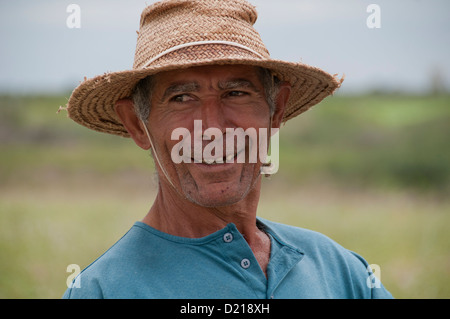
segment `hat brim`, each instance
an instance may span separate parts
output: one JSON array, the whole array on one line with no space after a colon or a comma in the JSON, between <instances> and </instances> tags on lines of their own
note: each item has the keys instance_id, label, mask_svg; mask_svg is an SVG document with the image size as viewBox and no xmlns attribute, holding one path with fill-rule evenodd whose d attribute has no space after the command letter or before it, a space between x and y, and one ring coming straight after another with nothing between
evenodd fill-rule
<instances>
[{"instance_id":1,"label":"hat brim","mask_svg":"<svg viewBox=\"0 0 450 319\"><path fill-rule=\"evenodd\" d=\"M326 97L332 94L340 85L342 81L320 69L300 63L295 63L268 59L262 60L250 56L246 58L214 58L174 63L173 60L170 64L162 63L156 64L140 70L131 70L109 73L83 81L73 92L68 102L68 114L71 119L80 124L93 130L129 138L129 134L122 124L115 111L115 105L118 100L130 97L137 83L144 78L161 72L207 65L249 65L263 67L272 71L280 80L289 82L292 88L290 97L284 113L283 123L299 115L320 102Z\"/></svg>"}]
</instances>

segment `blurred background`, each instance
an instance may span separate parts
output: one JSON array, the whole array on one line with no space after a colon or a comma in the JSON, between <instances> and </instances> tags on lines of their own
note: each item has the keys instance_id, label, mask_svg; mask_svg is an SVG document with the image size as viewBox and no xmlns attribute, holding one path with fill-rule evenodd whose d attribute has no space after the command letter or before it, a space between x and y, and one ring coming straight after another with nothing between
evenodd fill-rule
<instances>
[{"instance_id":1,"label":"blurred background","mask_svg":"<svg viewBox=\"0 0 450 319\"><path fill-rule=\"evenodd\" d=\"M446 0L370 0L284 0L280 1L253 0L260 15L256 25L273 58L308 63L334 74L345 75L345 81L338 93L284 126L280 133L280 171L264 181L259 215L265 218L321 232L380 267L380 277L386 288L397 298L450 298L450 150L448 141L450 136L450 3ZM155 1L89 1L17 0L0 2L0 298L60 298L65 291L69 265L74 264L84 268L113 244L138 220L144 216L152 204L156 189L151 158L130 140L90 131L69 120L65 111L56 112L65 106L72 91L85 77L132 68L141 9ZM68 6L74 3L80 7L80 28L70 28L72 11L67 12ZM367 9L374 2L380 9L379 21L374 21ZM368 28L374 22L380 22L380 28Z\"/></svg>"}]
</instances>

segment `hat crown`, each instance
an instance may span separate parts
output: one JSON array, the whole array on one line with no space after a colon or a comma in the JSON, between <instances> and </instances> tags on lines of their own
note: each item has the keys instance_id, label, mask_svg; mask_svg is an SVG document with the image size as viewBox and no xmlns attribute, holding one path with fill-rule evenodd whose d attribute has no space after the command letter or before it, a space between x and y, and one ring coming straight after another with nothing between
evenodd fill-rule
<instances>
[{"instance_id":1,"label":"hat crown","mask_svg":"<svg viewBox=\"0 0 450 319\"><path fill-rule=\"evenodd\" d=\"M270 56L259 34L253 26L257 19L257 13L254 6L244 0L170 0L158 2L149 6L142 12L134 64L134 69L140 69L159 62L157 58L169 50L185 45L194 43L217 42L235 43L252 51L260 58L269 58Z\"/></svg>"}]
</instances>

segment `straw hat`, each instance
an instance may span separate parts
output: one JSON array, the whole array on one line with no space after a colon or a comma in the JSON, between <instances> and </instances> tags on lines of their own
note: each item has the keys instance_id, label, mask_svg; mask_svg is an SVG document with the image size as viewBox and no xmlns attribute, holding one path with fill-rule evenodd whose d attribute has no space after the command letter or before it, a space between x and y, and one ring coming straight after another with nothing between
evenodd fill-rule
<instances>
[{"instance_id":1,"label":"straw hat","mask_svg":"<svg viewBox=\"0 0 450 319\"><path fill-rule=\"evenodd\" d=\"M129 135L114 111L115 101L131 96L134 88L140 80L150 75L165 71L204 65L213 65L240 64L264 67L271 70L280 80L290 82L292 90L284 115L284 122L302 113L334 92L340 85L341 81L320 69L303 64L280 61L271 59L268 51L253 26L257 18L256 8L244 0L166 0L149 6L142 12L133 69L125 71L104 74L84 81L73 91L68 103L68 113L70 118L80 124L97 131L128 137Z\"/></svg>"}]
</instances>

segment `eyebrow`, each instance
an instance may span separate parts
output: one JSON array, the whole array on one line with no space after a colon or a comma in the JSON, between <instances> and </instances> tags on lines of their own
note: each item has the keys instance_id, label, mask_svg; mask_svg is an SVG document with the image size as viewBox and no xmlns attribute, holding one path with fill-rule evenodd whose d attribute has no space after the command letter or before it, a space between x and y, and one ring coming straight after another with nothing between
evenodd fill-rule
<instances>
[{"instance_id":1,"label":"eyebrow","mask_svg":"<svg viewBox=\"0 0 450 319\"><path fill-rule=\"evenodd\" d=\"M176 83L169 86L165 91L161 99L161 101L163 101L170 96L175 94L182 93L196 92L200 90L200 85L196 82L187 82L183 83Z\"/></svg>"},{"instance_id":2,"label":"eyebrow","mask_svg":"<svg viewBox=\"0 0 450 319\"><path fill-rule=\"evenodd\" d=\"M219 89L224 90L229 90L241 88L247 88L252 90L257 93L261 92L257 88L251 81L244 79L230 79L232 80L223 81L219 82L218 85Z\"/></svg>"},{"instance_id":3,"label":"eyebrow","mask_svg":"<svg viewBox=\"0 0 450 319\"><path fill-rule=\"evenodd\" d=\"M185 82L181 83L175 83L171 85L165 90L163 95L161 99L161 102L165 100L170 96L182 93L198 92L200 90L200 86L198 82ZM220 81L218 84L218 88L221 90L231 90L241 88L245 88L250 89L257 93L260 93L260 91L251 81L244 79L230 79L232 80Z\"/></svg>"}]
</instances>

